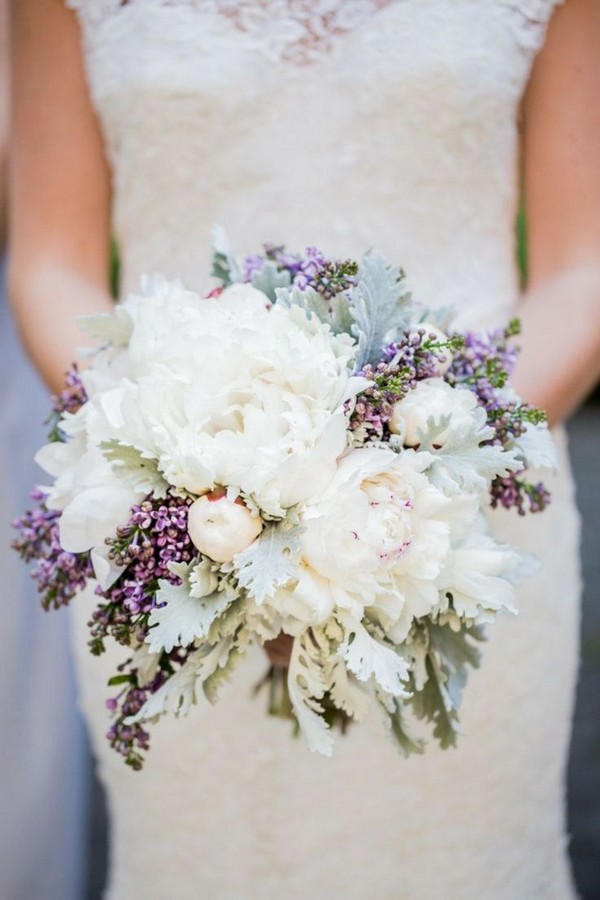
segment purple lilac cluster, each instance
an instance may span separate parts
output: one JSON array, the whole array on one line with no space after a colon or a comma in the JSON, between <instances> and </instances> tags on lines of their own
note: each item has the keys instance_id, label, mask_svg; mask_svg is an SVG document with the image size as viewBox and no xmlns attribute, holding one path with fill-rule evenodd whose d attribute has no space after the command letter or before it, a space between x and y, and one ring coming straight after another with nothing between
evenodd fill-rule
<instances>
[{"instance_id":1,"label":"purple lilac cluster","mask_svg":"<svg viewBox=\"0 0 600 900\"><path fill-rule=\"evenodd\" d=\"M92 615L90 649L96 656L104 651L104 640L109 635L125 646L143 642L148 633L148 615L157 604L156 598L160 579L178 585L181 579L168 569L170 564L190 562L196 554L187 531L187 512L191 499L178 497L172 489L166 499L157 499L150 495L141 503L132 508L128 522L117 530L117 537L107 539L110 562L124 570L109 590L95 589L102 601ZM149 750L150 735L139 723L131 724L127 721L186 659L188 651L178 647L171 654L161 653L158 672L148 684L140 684L139 673L130 660L118 667L121 674L110 680L111 685L123 684L127 685L118 696L107 701L107 706L114 714L115 718L107 734L110 745L125 758L126 763L136 770L142 768L143 758L140 752Z\"/></svg>"},{"instance_id":2,"label":"purple lilac cluster","mask_svg":"<svg viewBox=\"0 0 600 900\"><path fill-rule=\"evenodd\" d=\"M52 410L47 422L50 426L49 441L59 441L64 442L65 436L60 427L61 419L65 413L74 414L89 399L76 364L65 375L65 386L60 393L52 397Z\"/></svg>"},{"instance_id":3,"label":"purple lilac cluster","mask_svg":"<svg viewBox=\"0 0 600 900\"><path fill-rule=\"evenodd\" d=\"M510 400L503 396L503 390L514 368L518 351L509 341L520 332L519 320L513 319L506 328L484 333L466 333L463 348L454 354L452 365L445 377L451 385L460 384L466 386L476 394L479 402L486 410L488 422L496 431L492 443L505 446L521 436L528 424L535 425L545 421L546 417L542 411L527 404ZM543 511L550 501L550 494L542 483L529 483L520 471L503 478L497 476L491 487L491 507L515 508L520 515Z\"/></svg>"},{"instance_id":4,"label":"purple lilac cluster","mask_svg":"<svg viewBox=\"0 0 600 900\"><path fill-rule=\"evenodd\" d=\"M105 649L104 640L110 635L119 643L128 646L144 640L148 632L148 614L155 607L160 578L177 585L181 580L167 568L170 563L190 562L196 554L187 531L187 508L191 502L170 492L166 499L159 500L151 496L132 508L127 524L119 528L115 537L107 539L110 561L123 571L110 589L95 588L101 600L89 623L91 635L90 646L91 652L99 656ZM59 538L59 512L46 508L44 492L36 491L32 496L38 505L14 523L19 535L12 544L26 562L35 561L32 573L42 597L42 605L47 609L65 606L94 576L90 553L74 554L62 549ZM140 684L137 670L127 662L120 667L120 673L109 683L126 685L119 696L106 701L108 708L116 714L107 736L109 742L135 770L142 767L141 751L149 749L149 735L139 724L129 725L126 719L138 711L144 703L187 658L187 649L178 648L170 654L161 653L158 673L149 684Z\"/></svg>"},{"instance_id":5,"label":"purple lilac cluster","mask_svg":"<svg viewBox=\"0 0 600 900\"><path fill-rule=\"evenodd\" d=\"M97 655L104 651L104 639L111 634L120 644L129 645L133 639L143 641L146 636L148 614L155 607L159 578L178 584L180 579L170 571L169 564L189 562L196 554L187 530L187 510L191 502L189 498L178 497L171 491L165 500L158 500L149 495L141 504L133 506L128 523L119 528L115 538L108 538L109 558L114 565L124 570L112 587L105 591L98 587L97 593L104 599L92 615L90 648Z\"/></svg>"},{"instance_id":6,"label":"purple lilac cluster","mask_svg":"<svg viewBox=\"0 0 600 900\"><path fill-rule=\"evenodd\" d=\"M406 330L402 339L389 345L384 349L382 361L375 366L367 365L358 373L373 383L358 396L350 420L350 430L363 441L389 441L391 436L389 425L393 412L393 405L400 400L423 379L440 376L440 365L463 344L462 337L453 337L441 342L434 332L429 334L425 326L415 331Z\"/></svg>"},{"instance_id":7,"label":"purple lilac cluster","mask_svg":"<svg viewBox=\"0 0 600 900\"><path fill-rule=\"evenodd\" d=\"M31 497L38 505L18 519L13 524L19 535L11 544L26 563L35 561L31 574L42 597L42 606L46 609L58 608L67 605L77 592L83 589L93 574L89 553L75 554L63 550L60 543L59 528L59 512L47 509L44 492L37 490L32 493Z\"/></svg>"},{"instance_id":8,"label":"purple lilac cluster","mask_svg":"<svg viewBox=\"0 0 600 900\"><path fill-rule=\"evenodd\" d=\"M119 674L109 681L111 686L125 685L116 697L110 698L106 701L106 707L114 715L114 720L106 736L111 746L125 758L125 762L135 770L141 770L143 763L142 751L149 751L150 736L140 723L129 723L129 717L136 715L149 698L185 663L189 655L189 649L176 647L170 653L162 652L158 661L158 670L146 684L140 682L139 672L132 664L132 659L128 660L119 666Z\"/></svg>"},{"instance_id":9,"label":"purple lilac cluster","mask_svg":"<svg viewBox=\"0 0 600 900\"><path fill-rule=\"evenodd\" d=\"M358 264L351 260L340 261L328 259L317 247L311 246L306 248L304 257L288 252L284 246L265 244L264 255L253 255L245 257L243 265L243 280L247 282L252 281L253 276L261 271L267 261L274 262L280 271L287 271L290 275L292 285L301 290L311 287L328 300L336 295L349 289L355 284L358 271Z\"/></svg>"}]
</instances>

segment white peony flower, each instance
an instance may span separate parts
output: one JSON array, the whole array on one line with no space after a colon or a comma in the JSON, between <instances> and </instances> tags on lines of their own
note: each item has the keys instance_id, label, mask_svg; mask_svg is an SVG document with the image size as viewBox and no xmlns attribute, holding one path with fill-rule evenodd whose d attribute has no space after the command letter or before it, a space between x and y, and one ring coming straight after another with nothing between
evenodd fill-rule
<instances>
[{"instance_id":1,"label":"white peony flower","mask_svg":"<svg viewBox=\"0 0 600 900\"><path fill-rule=\"evenodd\" d=\"M318 616L322 622L336 606L360 620L366 606L380 611L388 626L404 618L409 627L413 617L429 613L438 603L437 577L450 550L453 531L466 528L477 512L478 502L474 496L468 504L462 496L457 504L434 487L423 472L431 460L430 454L407 451L400 454L381 448L363 448L350 451L340 462L335 476L326 492L306 506L302 515L302 561L307 570L299 581L300 590L290 601L290 614L300 617L299 605L304 604L306 622L313 623ZM277 600L286 603L281 591Z\"/></svg>"},{"instance_id":2,"label":"white peony flower","mask_svg":"<svg viewBox=\"0 0 600 900\"><path fill-rule=\"evenodd\" d=\"M461 430L465 423L471 421L478 407L477 397L469 390L459 387L452 387L440 378L430 378L422 381L401 400L395 403L389 428L392 432L403 436L404 444L409 447L418 447L431 419L436 423L448 423L436 433L436 444L442 447L454 430Z\"/></svg>"},{"instance_id":3,"label":"white peony flower","mask_svg":"<svg viewBox=\"0 0 600 900\"><path fill-rule=\"evenodd\" d=\"M230 500L223 491L201 496L190 506L188 512L188 532L193 543L201 553L218 562L228 562L238 553L242 552L256 539L263 529L263 522L258 516L254 516L240 499Z\"/></svg>"},{"instance_id":4,"label":"white peony flower","mask_svg":"<svg viewBox=\"0 0 600 900\"><path fill-rule=\"evenodd\" d=\"M345 450L347 419L345 404L362 388L362 381L349 375L356 350L354 341L346 335L334 336L329 327L297 308L271 307L265 295L248 285L235 284L215 299L204 299L176 284L155 280L148 283L149 296L131 296L124 302L133 324L128 354L129 374L114 388L93 398L88 423L93 442L119 441L135 447L147 457L155 459L167 482L200 495L220 484L234 487L270 516L283 516L287 509L320 493L334 475L336 460Z\"/></svg>"}]
</instances>

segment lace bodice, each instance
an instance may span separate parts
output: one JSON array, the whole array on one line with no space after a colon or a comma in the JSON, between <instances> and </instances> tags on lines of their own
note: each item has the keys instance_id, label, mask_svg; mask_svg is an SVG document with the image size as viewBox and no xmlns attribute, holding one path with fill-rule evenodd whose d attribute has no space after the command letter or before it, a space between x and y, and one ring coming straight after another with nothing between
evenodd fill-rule
<instances>
[{"instance_id":1,"label":"lace bodice","mask_svg":"<svg viewBox=\"0 0 600 900\"><path fill-rule=\"evenodd\" d=\"M517 109L556 0L265 0L237 3L230 0L70 0L82 22L90 85L104 129L114 177L114 225L123 255L125 287L134 286L143 270L161 269L199 286L208 271L210 225L215 221L226 227L239 251L253 250L263 240L285 241L292 247L319 242L328 252L348 255L373 244L404 265L420 297L427 302L456 304L471 321L504 317L516 299L513 234L516 197Z\"/></svg>"}]
</instances>

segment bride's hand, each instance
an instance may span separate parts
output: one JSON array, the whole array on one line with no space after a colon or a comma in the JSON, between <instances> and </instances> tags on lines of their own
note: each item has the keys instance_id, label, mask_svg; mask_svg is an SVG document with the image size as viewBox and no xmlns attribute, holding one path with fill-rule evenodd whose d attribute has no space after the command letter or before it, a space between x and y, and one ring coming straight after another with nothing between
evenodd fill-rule
<instances>
[{"instance_id":1,"label":"bride's hand","mask_svg":"<svg viewBox=\"0 0 600 900\"><path fill-rule=\"evenodd\" d=\"M289 666L293 642L293 637L282 632L277 638L265 642L264 647L267 654L272 665L278 668L285 668Z\"/></svg>"}]
</instances>

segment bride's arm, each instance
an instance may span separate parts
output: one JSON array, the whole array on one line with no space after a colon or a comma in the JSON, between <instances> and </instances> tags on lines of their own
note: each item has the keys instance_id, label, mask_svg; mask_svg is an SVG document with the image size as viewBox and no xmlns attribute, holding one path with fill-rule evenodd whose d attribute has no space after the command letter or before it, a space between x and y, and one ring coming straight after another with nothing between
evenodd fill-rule
<instances>
[{"instance_id":1,"label":"bride's arm","mask_svg":"<svg viewBox=\"0 0 600 900\"><path fill-rule=\"evenodd\" d=\"M546 43L535 64L525 100L524 164L525 194L529 231L529 282L521 312L523 328L522 352L515 376L515 384L524 397L548 410L551 423L561 421L578 405L600 376L600 3L596 0L568 0L553 16Z\"/></svg>"},{"instance_id":2,"label":"bride's arm","mask_svg":"<svg viewBox=\"0 0 600 900\"><path fill-rule=\"evenodd\" d=\"M26 348L48 385L55 390L61 387L63 375L85 340L75 319L79 315L111 308L108 284L109 212L109 177L98 125L90 104L82 63L79 30L74 14L64 7L62 0L12 0L12 100L9 247L9 289L14 311Z\"/></svg>"}]
</instances>

